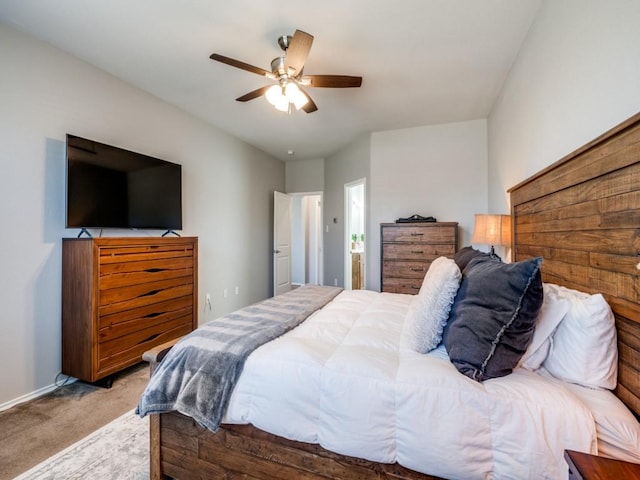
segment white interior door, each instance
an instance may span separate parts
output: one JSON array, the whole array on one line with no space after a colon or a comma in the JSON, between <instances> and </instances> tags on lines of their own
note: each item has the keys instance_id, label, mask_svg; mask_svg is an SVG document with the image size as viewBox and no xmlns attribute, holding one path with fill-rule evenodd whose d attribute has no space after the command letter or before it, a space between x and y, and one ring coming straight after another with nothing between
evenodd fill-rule
<instances>
[{"instance_id":1,"label":"white interior door","mask_svg":"<svg viewBox=\"0 0 640 480\"><path fill-rule=\"evenodd\" d=\"M291 237L292 215L291 217L292 204L291 197L281 192L274 192L274 292L274 296L291 290Z\"/></svg>"}]
</instances>

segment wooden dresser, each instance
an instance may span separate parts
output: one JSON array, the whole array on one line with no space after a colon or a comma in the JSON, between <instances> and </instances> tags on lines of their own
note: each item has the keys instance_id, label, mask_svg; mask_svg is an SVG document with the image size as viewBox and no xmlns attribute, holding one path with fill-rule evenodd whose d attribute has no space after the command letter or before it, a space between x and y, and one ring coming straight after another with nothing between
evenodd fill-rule
<instances>
[{"instance_id":1,"label":"wooden dresser","mask_svg":"<svg viewBox=\"0 0 640 480\"><path fill-rule=\"evenodd\" d=\"M381 292L417 294L430 264L433 260L441 256L453 257L457 249L457 240L458 222L434 222L430 223L381 223Z\"/></svg>"},{"instance_id":2,"label":"wooden dresser","mask_svg":"<svg viewBox=\"0 0 640 480\"><path fill-rule=\"evenodd\" d=\"M140 361L143 352L155 346L188 333L197 327L197 255L198 239L194 237L151 237L137 238L102 238L63 239L62 260L62 373L90 382L95 382Z\"/></svg>"}]
</instances>

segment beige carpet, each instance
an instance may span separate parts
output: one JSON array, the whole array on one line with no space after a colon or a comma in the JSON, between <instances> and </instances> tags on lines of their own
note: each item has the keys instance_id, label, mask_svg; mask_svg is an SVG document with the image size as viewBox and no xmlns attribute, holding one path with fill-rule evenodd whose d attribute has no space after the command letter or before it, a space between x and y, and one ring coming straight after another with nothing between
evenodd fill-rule
<instances>
[{"instance_id":1,"label":"beige carpet","mask_svg":"<svg viewBox=\"0 0 640 480\"><path fill-rule=\"evenodd\" d=\"M13 478L61 451L117 418L135 408L148 379L148 365L140 364L115 375L112 389L105 389L81 382L77 382L63 387L49 394L0 412L0 480L8 480Z\"/></svg>"}]
</instances>

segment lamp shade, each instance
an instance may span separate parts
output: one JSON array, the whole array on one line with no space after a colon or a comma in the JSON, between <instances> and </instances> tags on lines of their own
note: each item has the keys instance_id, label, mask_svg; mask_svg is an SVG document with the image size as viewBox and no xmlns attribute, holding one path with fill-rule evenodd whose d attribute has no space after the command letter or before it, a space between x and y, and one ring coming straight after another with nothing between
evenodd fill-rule
<instances>
[{"instance_id":1,"label":"lamp shade","mask_svg":"<svg viewBox=\"0 0 640 480\"><path fill-rule=\"evenodd\" d=\"M500 214L475 214L475 222L472 240L472 243L476 244L497 245L510 246L511 242L511 216Z\"/></svg>"}]
</instances>

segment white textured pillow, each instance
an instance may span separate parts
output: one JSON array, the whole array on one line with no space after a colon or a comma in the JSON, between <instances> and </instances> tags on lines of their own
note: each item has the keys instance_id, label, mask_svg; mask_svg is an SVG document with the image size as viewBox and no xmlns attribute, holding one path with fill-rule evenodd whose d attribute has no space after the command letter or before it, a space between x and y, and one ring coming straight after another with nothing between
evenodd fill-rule
<instances>
[{"instance_id":1,"label":"white textured pillow","mask_svg":"<svg viewBox=\"0 0 640 480\"><path fill-rule=\"evenodd\" d=\"M543 365L545 369L555 377L568 382L592 388L615 389L617 382L617 363L618 357L615 319L609 305L601 294L592 295L552 284L544 284L544 296L566 299L569 303L569 310L553 335L553 344Z\"/></svg>"},{"instance_id":2,"label":"white textured pillow","mask_svg":"<svg viewBox=\"0 0 640 480\"><path fill-rule=\"evenodd\" d=\"M544 295L543 303L540 312L536 321L534 334L531 342L525 353L519 363L520 367L533 371L537 370L540 367L547 357L552 344L552 336L569 309L569 304L568 300L552 295Z\"/></svg>"},{"instance_id":3,"label":"white textured pillow","mask_svg":"<svg viewBox=\"0 0 640 480\"><path fill-rule=\"evenodd\" d=\"M449 313L460 284L461 273L454 260L444 257L440 257L432 262L426 274L419 293L413 301L406 318L405 328L407 345L412 349L420 353L426 353L437 347L441 343L443 330L449 316Z\"/></svg>"}]
</instances>

